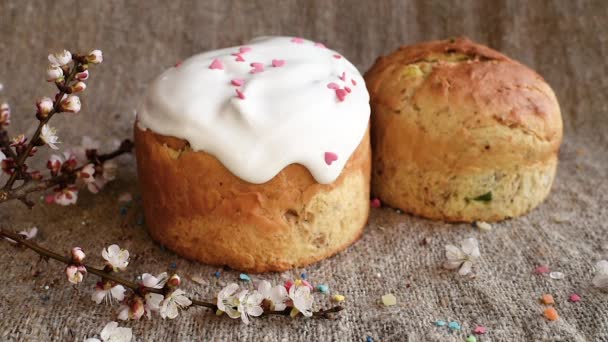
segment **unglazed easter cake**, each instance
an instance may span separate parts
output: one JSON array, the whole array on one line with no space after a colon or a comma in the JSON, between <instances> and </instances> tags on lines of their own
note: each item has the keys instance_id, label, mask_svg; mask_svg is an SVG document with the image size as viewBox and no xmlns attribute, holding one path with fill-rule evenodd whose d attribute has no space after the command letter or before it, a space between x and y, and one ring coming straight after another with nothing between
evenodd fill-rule
<instances>
[{"instance_id":1,"label":"unglazed easter cake","mask_svg":"<svg viewBox=\"0 0 608 342\"><path fill-rule=\"evenodd\" d=\"M379 58L366 75L372 108L372 142L374 159L373 163L372 192L387 204L424 217L449 221L495 221L524 214L542 202L549 193L555 175L562 134L562 122L560 108L553 91L541 76L529 68L496 51L463 38L426 42L402 47L388 56Z\"/></svg>"},{"instance_id":2,"label":"unglazed easter cake","mask_svg":"<svg viewBox=\"0 0 608 342\"><path fill-rule=\"evenodd\" d=\"M293 37L263 37L243 45L196 55L165 71L152 82L138 111L135 133L138 169L147 227L153 238L182 256L208 264L223 265L249 272L279 271L306 265L337 253L358 239L368 218L371 153L368 126L370 111L368 93L361 75L347 59L319 43Z\"/></svg>"}]
</instances>

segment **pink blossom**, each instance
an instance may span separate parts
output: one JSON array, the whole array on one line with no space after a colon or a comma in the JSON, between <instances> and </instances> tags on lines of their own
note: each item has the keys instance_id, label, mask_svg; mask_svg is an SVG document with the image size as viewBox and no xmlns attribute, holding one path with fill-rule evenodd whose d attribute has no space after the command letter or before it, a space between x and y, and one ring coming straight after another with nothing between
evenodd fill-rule
<instances>
[{"instance_id":1,"label":"pink blossom","mask_svg":"<svg viewBox=\"0 0 608 342\"><path fill-rule=\"evenodd\" d=\"M60 205L65 206L76 204L78 197L78 189L73 185L60 189L56 189L54 200L55 203Z\"/></svg>"}]
</instances>

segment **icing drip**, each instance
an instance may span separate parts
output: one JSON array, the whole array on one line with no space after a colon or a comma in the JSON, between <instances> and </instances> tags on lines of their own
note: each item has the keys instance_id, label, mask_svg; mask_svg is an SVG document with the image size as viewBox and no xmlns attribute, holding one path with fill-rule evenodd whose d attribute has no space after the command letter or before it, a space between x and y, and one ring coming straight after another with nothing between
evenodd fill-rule
<instances>
[{"instance_id":1,"label":"icing drip","mask_svg":"<svg viewBox=\"0 0 608 342\"><path fill-rule=\"evenodd\" d=\"M207 52L192 57L165 71L152 82L138 111L138 120L140 129L149 129L160 134L186 139L194 151L204 151L214 156L235 175L246 181L259 184L269 181L284 168L294 162L305 166L319 183L331 183L339 176L344 166L364 136L370 115L369 96L360 73L347 59L320 44L299 38L285 37L262 37L241 46Z\"/></svg>"}]
</instances>

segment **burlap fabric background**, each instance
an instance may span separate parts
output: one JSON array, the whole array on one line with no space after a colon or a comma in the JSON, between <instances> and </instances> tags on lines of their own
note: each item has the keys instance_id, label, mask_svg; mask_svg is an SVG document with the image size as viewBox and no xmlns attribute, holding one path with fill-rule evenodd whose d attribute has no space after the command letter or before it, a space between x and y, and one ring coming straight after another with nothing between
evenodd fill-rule
<instances>
[{"instance_id":1,"label":"burlap fabric background","mask_svg":"<svg viewBox=\"0 0 608 342\"><path fill-rule=\"evenodd\" d=\"M148 81L165 68L196 52L240 43L254 36L276 34L306 36L341 51L364 72L378 55L388 53L401 44L463 34L498 49L538 70L555 89L563 109L565 136L557 180L548 201L527 216L497 224L486 234L464 224L446 224L398 214L387 208L373 210L364 237L344 253L305 269L313 283L324 283L347 296L346 309L335 321L270 318L256 319L250 326L195 308L172 322L156 319L122 323L133 328L137 341L183 341L238 340L286 341L364 340L369 335L376 341L463 341L477 323L490 329L479 341L608 341L608 295L590 287L593 263L608 256L608 193L607 172L608 86L606 57L608 53L608 7L604 1L455 1L240 1L30 1L0 1L0 6L0 81L5 88L0 97L11 102L14 108L13 132L33 130L34 97L51 94L52 88L43 81L47 52L62 48L84 51L95 47L104 50L105 63L93 71L84 99L82 115L54 120L65 146L79 143L81 135L89 135L111 145L111 140L130 136L133 110ZM126 276L164 271L174 262L187 290L203 298L211 298L224 283L236 280L239 273L225 270L217 281L211 274L218 269L186 261L161 248L150 240L144 226L136 224L142 208L136 204L125 217L119 215L118 194L127 191L138 194L133 160L125 157L119 179L98 196L83 193L78 205L69 208L40 205L31 211L16 203L0 206L0 224L19 230L35 225L42 229L37 241L58 251L67 252L71 246L82 246L91 261L99 260L102 247L114 242L128 248L134 257ZM115 319L117 306L94 305L88 296L96 278L88 276L77 292L68 286L61 271L63 266L55 262L37 264L35 254L0 242L0 341L80 341L99 332L106 322ZM472 236L479 239L482 255L475 280L464 279L439 267L444 259L444 245ZM561 318L556 322L546 322L537 298L544 293L553 293ZM532 273L542 263L565 273L565 280L555 280ZM459 321L464 330L452 334L430 323L438 319ZM395 293L399 305L389 309L378 304L383 293ZM568 294L575 292L583 296L580 303L567 302ZM278 281L280 274L264 274L262 278ZM325 305L329 299L318 297L318 303ZM425 238L431 239L426 246L419 243Z\"/></svg>"}]
</instances>

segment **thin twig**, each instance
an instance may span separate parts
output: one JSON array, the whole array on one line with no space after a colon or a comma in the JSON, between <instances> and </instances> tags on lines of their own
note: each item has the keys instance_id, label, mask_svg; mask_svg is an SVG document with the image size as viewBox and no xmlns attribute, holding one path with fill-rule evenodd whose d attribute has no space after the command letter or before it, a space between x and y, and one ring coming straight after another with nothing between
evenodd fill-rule
<instances>
[{"instance_id":1,"label":"thin twig","mask_svg":"<svg viewBox=\"0 0 608 342\"><path fill-rule=\"evenodd\" d=\"M4 237L13 240L19 245L23 246L32 250L44 258L48 258L53 259L68 265L73 263L71 258L64 256L43 247L31 241L25 240L21 235L10 232L3 228L0 228L0 237ZM151 288L126 280L112 273L106 271L83 263L82 265L86 268L87 272L98 276L129 288L138 294L150 292L165 295L164 289ZM336 306L326 310L321 310L313 312L313 318L333 319L332 315L345 309L341 306ZM217 305L211 302L202 301L190 298L192 305L204 307L216 312L218 308ZM274 315L289 316L291 312L291 308L287 308L282 311L264 311L263 315Z\"/></svg>"},{"instance_id":2,"label":"thin twig","mask_svg":"<svg viewBox=\"0 0 608 342\"><path fill-rule=\"evenodd\" d=\"M0 190L0 204L9 200L18 199L25 199L25 196L31 193L46 190L60 184L70 184L76 181L77 173L84 167L84 165L74 169L71 173L63 173L45 180L30 180L17 187L10 190ZM121 144L119 148L109 153L97 156L95 161L101 164L106 161L117 157L123 154L130 153L134 146L133 142L127 138Z\"/></svg>"}]
</instances>

